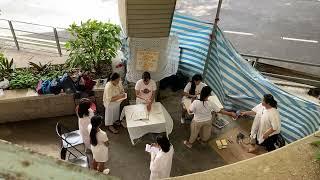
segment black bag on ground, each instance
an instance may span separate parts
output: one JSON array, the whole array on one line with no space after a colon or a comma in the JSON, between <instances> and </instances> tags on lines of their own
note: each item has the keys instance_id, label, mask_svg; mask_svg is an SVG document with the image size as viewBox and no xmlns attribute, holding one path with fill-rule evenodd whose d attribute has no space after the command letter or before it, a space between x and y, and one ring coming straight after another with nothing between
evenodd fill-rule
<instances>
[{"instance_id":1,"label":"black bag on ground","mask_svg":"<svg viewBox=\"0 0 320 180\"><path fill-rule=\"evenodd\" d=\"M179 72L175 75L173 75L165 78L160 81L160 89L164 89L170 87L171 87L172 91L174 91L174 92L184 88L187 83L189 79L188 77L184 75L180 72Z\"/></svg>"}]
</instances>

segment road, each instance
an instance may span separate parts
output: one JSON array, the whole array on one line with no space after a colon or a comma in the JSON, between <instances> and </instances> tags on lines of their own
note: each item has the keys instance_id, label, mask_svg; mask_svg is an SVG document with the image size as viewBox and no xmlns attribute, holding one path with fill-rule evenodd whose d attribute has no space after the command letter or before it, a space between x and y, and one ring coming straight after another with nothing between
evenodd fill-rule
<instances>
[{"instance_id":1,"label":"road","mask_svg":"<svg viewBox=\"0 0 320 180\"><path fill-rule=\"evenodd\" d=\"M266 1L256 0L223 0L219 24L220 27L225 33L239 52L264 56L296 60L302 62L306 62L320 64L320 0L270 0ZM215 17L218 0L178 0L176 8L179 12L194 16L207 21L213 22ZM310 68L312 73L320 76L320 72L319 68Z\"/></svg>"},{"instance_id":2,"label":"road","mask_svg":"<svg viewBox=\"0 0 320 180\"><path fill-rule=\"evenodd\" d=\"M305 62L320 64L320 0L270 0L266 1L256 0L223 0L220 18L219 25L237 49L239 52L264 56L268 56L285 59L290 59ZM110 20L111 22L119 24L117 0L57 0L53 1L49 0L1 0L0 5L1 13L0 18L4 18L62 27L66 27L74 21L78 23L91 18L106 21ZM176 9L180 12L191 15L203 20L213 22L216 11L218 0L177 0ZM319 68L310 68L312 73L320 76L320 72ZM52 32L52 28L38 31ZM310 69L304 69L305 72Z\"/></svg>"}]
</instances>

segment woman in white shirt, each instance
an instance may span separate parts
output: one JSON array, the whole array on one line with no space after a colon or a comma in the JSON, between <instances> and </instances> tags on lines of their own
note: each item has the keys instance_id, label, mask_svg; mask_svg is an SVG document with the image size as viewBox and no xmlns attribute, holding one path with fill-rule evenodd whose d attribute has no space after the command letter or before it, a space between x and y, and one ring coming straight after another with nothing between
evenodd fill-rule
<instances>
[{"instance_id":1,"label":"woman in white shirt","mask_svg":"<svg viewBox=\"0 0 320 180\"><path fill-rule=\"evenodd\" d=\"M112 133L117 134L118 132L113 125L120 117L120 107L121 101L119 101L120 99L125 98L125 95L124 90L122 84L120 80L120 75L117 73L112 73L108 79L108 81L105 87L103 97L103 101L105 109L105 124L107 127Z\"/></svg>"},{"instance_id":2,"label":"woman in white shirt","mask_svg":"<svg viewBox=\"0 0 320 180\"><path fill-rule=\"evenodd\" d=\"M151 152L150 169L151 172L150 176L150 180L155 180L162 179L170 177L170 175L172 164L172 160L174 152L174 148L173 147L170 143L168 139L165 135L161 135L156 138L157 143L151 145L160 149L159 150L158 152Z\"/></svg>"},{"instance_id":3,"label":"woman in white shirt","mask_svg":"<svg viewBox=\"0 0 320 180\"><path fill-rule=\"evenodd\" d=\"M189 140L185 140L184 143L188 148L192 148L192 145L198 137L199 134L200 136L200 140L203 142L207 142L211 136L212 122L212 115L215 111L215 113L219 113L231 116L234 118L236 117L236 113L232 112L229 112L219 108L217 105L210 101L208 101L208 98L211 94L212 89L208 86L205 86L202 90L200 94L200 100L194 100L190 107L189 111L194 113L194 117L191 123L190 128L191 132Z\"/></svg>"},{"instance_id":4,"label":"woman in white shirt","mask_svg":"<svg viewBox=\"0 0 320 180\"><path fill-rule=\"evenodd\" d=\"M263 146L268 150L266 151L272 151L276 149L275 144L277 140L280 133L281 127L280 115L278 110L277 109L277 102L273 97L271 94L265 94L261 103L255 107L250 111L241 112L241 115L255 115L254 121L251 129L251 133L250 137L256 140L256 144ZM257 150L257 146L253 145L254 146L249 149L249 152L254 152Z\"/></svg>"},{"instance_id":5,"label":"woman in white shirt","mask_svg":"<svg viewBox=\"0 0 320 180\"><path fill-rule=\"evenodd\" d=\"M186 117L187 113L187 108L189 107L185 107L183 102L187 99L192 99L192 101L198 98L196 97L199 96L202 89L202 88L206 86L206 84L202 82L202 76L199 74L195 74L192 78L192 80L185 86L183 94L182 103L182 112L181 123L184 124L185 122Z\"/></svg>"},{"instance_id":6,"label":"woman in white shirt","mask_svg":"<svg viewBox=\"0 0 320 180\"><path fill-rule=\"evenodd\" d=\"M89 133L87 129L89 124L90 124L91 119L94 115L94 111L90 108L91 102L90 100L86 98L82 98L80 101L78 108L76 113L78 117L78 122L80 134L83 140L86 149L90 149L90 140Z\"/></svg>"},{"instance_id":7,"label":"woman in white shirt","mask_svg":"<svg viewBox=\"0 0 320 180\"><path fill-rule=\"evenodd\" d=\"M137 82L135 86L136 98L136 103L139 104L146 104L147 106L147 108L150 112L151 106L154 101L156 90L156 85L155 81L151 79L151 76L149 72L144 72L141 79L138 81Z\"/></svg>"},{"instance_id":8,"label":"woman in white shirt","mask_svg":"<svg viewBox=\"0 0 320 180\"><path fill-rule=\"evenodd\" d=\"M91 119L91 123L88 127L88 132L90 132L90 138L91 148L93 156L93 169L97 170L106 174L108 174L110 170L108 169L104 169L105 164L108 160L108 151L109 141L106 132L105 132L100 129L103 119L101 116L93 116Z\"/></svg>"}]
</instances>

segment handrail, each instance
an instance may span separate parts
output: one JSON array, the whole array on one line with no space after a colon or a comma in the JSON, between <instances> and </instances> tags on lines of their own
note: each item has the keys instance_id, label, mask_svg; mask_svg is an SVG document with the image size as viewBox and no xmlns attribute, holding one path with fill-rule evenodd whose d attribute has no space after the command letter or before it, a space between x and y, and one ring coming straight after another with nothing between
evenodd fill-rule
<instances>
[{"instance_id":1,"label":"handrail","mask_svg":"<svg viewBox=\"0 0 320 180\"><path fill-rule=\"evenodd\" d=\"M301 62L293 60L282 59L271 57L266 57L254 55L248 54L241 54L242 56L251 57L258 59L262 59L272 61L284 62L289 63L303 65L307 66L320 67L320 64L309 63Z\"/></svg>"},{"instance_id":2,"label":"handrail","mask_svg":"<svg viewBox=\"0 0 320 180\"><path fill-rule=\"evenodd\" d=\"M65 29L65 30L68 28L57 27L46 25L34 23L27 22L14 20L4 19L6 18L0 18L0 20L6 21L10 21L13 22L26 24L40 26L51 28Z\"/></svg>"}]
</instances>

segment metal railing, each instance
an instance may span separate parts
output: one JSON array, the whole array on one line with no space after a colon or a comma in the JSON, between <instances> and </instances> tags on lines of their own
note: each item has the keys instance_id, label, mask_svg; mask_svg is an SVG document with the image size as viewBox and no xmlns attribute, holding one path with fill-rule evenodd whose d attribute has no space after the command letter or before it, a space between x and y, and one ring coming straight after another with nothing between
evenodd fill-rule
<instances>
[{"instance_id":1,"label":"metal railing","mask_svg":"<svg viewBox=\"0 0 320 180\"><path fill-rule=\"evenodd\" d=\"M33 23L24 22L20 21L16 21L5 19L0 19L0 29L3 32L6 30L10 32L5 33L0 33L0 41L12 43L13 42L16 49L19 50L23 47L20 46L23 44L26 46L22 49L29 49L51 53L54 53L50 50L54 49L58 54L60 56L64 55L63 50L65 50L64 45L67 40L71 38L66 29L64 28L50 26ZM58 35L59 33L66 33L67 36ZM31 48L35 46L38 48ZM40 49L44 47L46 49Z\"/></svg>"},{"instance_id":2,"label":"metal railing","mask_svg":"<svg viewBox=\"0 0 320 180\"><path fill-rule=\"evenodd\" d=\"M296 61L294 60L282 59L271 57L266 57L248 54L241 54L244 58L248 57L249 58L253 58L252 65L255 69L257 65L262 60L264 61L285 63L290 64L297 65L306 66L314 68L319 68L319 71L317 72L320 72L320 64L310 63ZM320 86L320 81L316 79L320 79L320 77L316 77L314 74L313 76L317 78L315 79L298 77L299 76L290 76L282 74L278 74L267 72L261 72L263 75L277 78L284 79L300 83L302 83L314 86Z\"/></svg>"}]
</instances>

